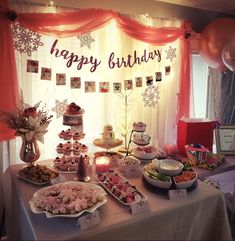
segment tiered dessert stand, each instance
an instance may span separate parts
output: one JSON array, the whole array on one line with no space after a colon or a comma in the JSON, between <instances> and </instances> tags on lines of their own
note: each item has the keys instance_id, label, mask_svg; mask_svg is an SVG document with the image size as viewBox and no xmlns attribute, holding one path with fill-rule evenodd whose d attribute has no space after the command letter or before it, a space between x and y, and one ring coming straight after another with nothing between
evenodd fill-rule
<instances>
[{"instance_id":1,"label":"tiered dessert stand","mask_svg":"<svg viewBox=\"0 0 235 241\"><path fill-rule=\"evenodd\" d=\"M133 137L134 133L140 133L142 134L146 131L144 130L136 130L132 129L130 136L129 142L127 148L126 152L126 156L125 157L129 156L133 156L141 161L150 161L156 158L157 156L157 154L152 157L148 159L147 157L147 159L138 157L133 154L131 154L132 152L128 149L130 149L130 145L132 141L135 145L143 147L149 145L150 143L150 137L148 141L142 143L138 143L134 141Z\"/></svg>"},{"instance_id":2,"label":"tiered dessert stand","mask_svg":"<svg viewBox=\"0 0 235 241\"><path fill-rule=\"evenodd\" d=\"M75 157L79 159L77 165L76 171L78 175L78 177L76 180L87 182L91 179L90 178L87 174L87 164L85 164L84 158L81 157L83 153L85 153L88 151L84 152L80 151L80 153L78 154L74 154L74 151L72 150L71 154L62 153L60 154L58 153L59 155L64 156L69 158L70 156L71 158ZM69 140L65 140L64 138L60 138L64 141L70 141L73 148L76 141L76 140L73 139L73 135L76 133L80 134L81 136L78 141L80 142L80 140L84 138L85 134L85 133L81 131L80 126L75 126L67 125L63 123L63 125L68 126L72 134L72 138ZM59 171L60 171L58 168L56 169ZM68 172L69 174L69 169Z\"/></svg>"}]
</instances>

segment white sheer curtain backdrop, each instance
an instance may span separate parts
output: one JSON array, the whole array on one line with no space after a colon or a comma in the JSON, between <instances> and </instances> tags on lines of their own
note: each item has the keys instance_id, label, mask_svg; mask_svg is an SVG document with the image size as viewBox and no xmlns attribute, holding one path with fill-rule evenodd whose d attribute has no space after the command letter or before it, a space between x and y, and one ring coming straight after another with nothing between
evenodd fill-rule
<instances>
[{"instance_id":1,"label":"white sheer curtain backdrop","mask_svg":"<svg viewBox=\"0 0 235 241\"><path fill-rule=\"evenodd\" d=\"M151 144L162 146L166 143L176 144L176 124L177 96L179 83L180 47L180 40L164 46L153 46L130 38L117 29L115 22L111 22L110 24L101 29L92 32L91 35L95 41L91 43L90 50L87 46L81 47L80 42L77 37L58 39L57 47L61 50L65 49L80 56L94 57L102 61L95 72L90 72L90 66L84 66L81 70L77 70L75 62L70 68L66 68L66 61L62 58L55 58L55 56L50 54L51 47L56 38L47 36L42 36L41 41L45 45L38 48L38 52L33 52L29 58L26 54L16 53L16 59L20 84L26 102L33 105L40 101L46 104L47 108L54 117L49 127L49 131L45 136L45 142L40 147L42 152L41 159L56 158L56 147L60 141L57 134L62 130L66 130L68 127L62 125L62 118L57 118L55 113L50 110L55 106L55 100L64 101L66 98L68 103L74 102L81 106L85 111L84 118L84 130L86 136L82 143L92 144L94 138L99 138L105 124L109 123L113 126L117 138L121 138L123 120L123 101L117 93L113 93L113 82L122 82L122 92L125 93L124 88L124 80L132 79L133 83L133 90L126 91L130 96L131 101L128 123L130 129L134 121L142 121L147 124L147 128L146 132L151 135ZM138 56L143 55L144 50L151 52L155 50L161 50L161 62L157 62L156 58L140 65L136 64L131 68L125 67L110 69L108 66L108 59L111 52L114 52L116 58L127 58L128 54L133 55L136 50ZM153 85L160 85L160 100L155 108L144 106L142 94L146 88L146 76L153 76ZM152 26L181 26L182 20L171 19L153 18L146 16L131 16L144 24ZM15 10L23 12L40 12L52 11L47 7L21 3L19 4L13 4ZM26 73L27 59L39 61L39 73ZM96 81L96 93L85 93L84 81ZM52 80L41 80L41 67L52 68ZM81 77L81 89L70 89L70 77ZM15 152L15 156L11 162L19 162L19 149L20 143L18 138L9 153ZM56 85L56 73L66 73L66 85L60 86ZM109 93L99 93L99 82L109 82ZM167 49L176 47L175 56L171 61L167 56ZM143 87L136 87L135 82L135 77L142 77L143 83ZM155 72L162 71L162 82L155 82ZM169 75L165 74L165 66L171 66L171 71ZM58 8L52 10L58 12Z\"/></svg>"}]
</instances>

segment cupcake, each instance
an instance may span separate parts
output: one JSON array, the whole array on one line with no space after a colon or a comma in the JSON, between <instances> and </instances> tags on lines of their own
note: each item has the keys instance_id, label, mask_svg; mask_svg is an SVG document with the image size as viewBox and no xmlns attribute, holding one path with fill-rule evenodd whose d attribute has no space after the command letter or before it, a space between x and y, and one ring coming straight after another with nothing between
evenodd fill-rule
<instances>
[{"instance_id":1,"label":"cupcake","mask_svg":"<svg viewBox=\"0 0 235 241\"><path fill-rule=\"evenodd\" d=\"M68 162L66 158L62 158L61 162L58 163L54 166L57 168L62 171L67 171L68 169Z\"/></svg>"},{"instance_id":2,"label":"cupcake","mask_svg":"<svg viewBox=\"0 0 235 241\"><path fill-rule=\"evenodd\" d=\"M72 151L71 147L68 146L63 149L63 154L66 155L71 155Z\"/></svg>"},{"instance_id":3,"label":"cupcake","mask_svg":"<svg viewBox=\"0 0 235 241\"><path fill-rule=\"evenodd\" d=\"M59 143L56 150L58 152L56 153L62 154L63 153L64 147L62 143Z\"/></svg>"},{"instance_id":4,"label":"cupcake","mask_svg":"<svg viewBox=\"0 0 235 241\"><path fill-rule=\"evenodd\" d=\"M77 141L76 140L73 144L73 149L74 149L78 147L80 148L82 145L83 144Z\"/></svg>"},{"instance_id":5,"label":"cupcake","mask_svg":"<svg viewBox=\"0 0 235 241\"><path fill-rule=\"evenodd\" d=\"M88 147L87 146L83 144L81 147L81 152L84 153L88 151Z\"/></svg>"},{"instance_id":6,"label":"cupcake","mask_svg":"<svg viewBox=\"0 0 235 241\"><path fill-rule=\"evenodd\" d=\"M77 147L73 148L73 154L76 155L80 155L81 151L81 149L78 145Z\"/></svg>"},{"instance_id":7,"label":"cupcake","mask_svg":"<svg viewBox=\"0 0 235 241\"><path fill-rule=\"evenodd\" d=\"M62 159L63 158L57 157L53 160L54 164L55 165L61 163Z\"/></svg>"},{"instance_id":8,"label":"cupcake","mask_svg":"<svg viewBox=\"0 0 235 241\"><path fill-rule=\"evenodd\" d=\"M66 131L64 135L64 140L71 140L72 138L72 131L71 133L70 129Z\"/></svg>"},{"instance_id":9,"label":"cupcake","mask_svg":"<svg viewBox=\"0 0 235 241\"><path fill-rule=\"evenodd\" d=\"M76 132L75 134L74 132L73 139L74 140L80 140L81 138L81 137L80 133Z\"/></svg>"},{"instance_id":10,"label":"cupcake","mask_svg":"<svg viewBox=\"0 0 235 241\"><path fill-rule=\"evenodd\" d=\"M65 131L63 130L59 133L59 137L63 139L64 139Z\"/></svg>"},{"instance_id":11,"label":"cupcake","mask_svg":"<svg viewBox=\"0 0 235 241\"><path fill-rule=\"evenodd\" d=\"M64 148L70 147L71 149L72 147L72 143L69 141L68 141L64 144Z\"/></svg>"},{"instance_id":12,"label":"cupcake","mask_svg":"<svg viewBox=\"0 0 235 241\"><path fill-rule=\"evenodd\" d=\"M71 159L70 161L69 159L68 170L71 171L76 171L77 167L77 164L75 160Z\"/></svg>"},{"instance_id":13,"label":"cupcake","mask_svg":"<svg viewBox=\"0 0 235 241\"><path fill-rule=\"evenodd\" d=\"M87 155L82 156L84 157L85 164L86 163L88 163L90 159L91 158Z\"/></svg>"}]
</instances>

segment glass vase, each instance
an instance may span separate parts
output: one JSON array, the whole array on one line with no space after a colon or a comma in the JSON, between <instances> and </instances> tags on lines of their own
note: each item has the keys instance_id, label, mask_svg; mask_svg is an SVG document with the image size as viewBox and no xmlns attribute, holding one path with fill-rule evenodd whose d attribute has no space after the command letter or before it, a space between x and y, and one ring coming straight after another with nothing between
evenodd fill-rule
<instances>
[{"instance_id":1,"label":"glass vase","mask_svg":"<svg viewBox=\"0 0 235 241\"><path fill-rule=\"evenodd\" d=\"M20 159L25 162L29 164L31 164L38 160L40 156L40 151L37 140L34 138L30 139L32 140L27 140L25 136L22 136L22 143L20 151Z\"/></svg>"}]
</instances>

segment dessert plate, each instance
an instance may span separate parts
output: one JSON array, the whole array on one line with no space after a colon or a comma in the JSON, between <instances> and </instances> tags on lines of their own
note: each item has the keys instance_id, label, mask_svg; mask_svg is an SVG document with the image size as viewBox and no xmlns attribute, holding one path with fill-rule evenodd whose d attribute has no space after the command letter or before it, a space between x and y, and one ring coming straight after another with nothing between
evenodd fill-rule
<instances>
[{"instance_id":1,"label":"dessert plate","mask_svg":"<svg viewBox=\"0 0 235 241\"><path fill-rule=\"evenodd\" d=\"M33 196L29 202L30 207L32 212L36 214L45 213L47 218L64 217L72 218L81 216L84 212L87 212L92 213L98 208L103 205L107 202L107 196L105 191L99 186L95 184L75 181L70 181L68 182L60 183L55 185L43 188L34 193ZM71 188L81 189L83 188L85 193L90 192L91 192L91 194L94 198L94 195L98 195L100 200L96 202L92 205L91 201L89 207L85 208L80 211L77 212L74 206L74 211L72 202L70 211L74 213L68 214L69 213L61 214L63 213L54 214L51 212L39 207L37 203L43 202L43 199L48 196L51 191L52 193L53 194L49 197L51 198L55 197L60 199L62 195L56 193L53 191L61 188L62 188L62 186L65 193L67 192L74 196L74 192L70 192ZM54 206L45 201L49 209L55 206L56 205L56 201L55 200ZM68 202L64 204L64 207L60 206L60 208L64 208L68 207ZM74 198L80 198L79 194ZM71 200L67 197L63 195L63 198L68 198L68 200ZM55 211L55 208L54 210L51 211Z\"/></svg>"},{"instance_id":2,"label":"dessert plate","mask_svg":"<svg viewBox=\"0 0 235 241\"><path fill-rule=\"evenodd\" d=\"M21 179L26 181L35 185L41 186L46 185L50 183L49 181L43 182L35 182L27 178L20 176L18 172L16 175L16 176Z\"/></svg>"}]
</instances>

